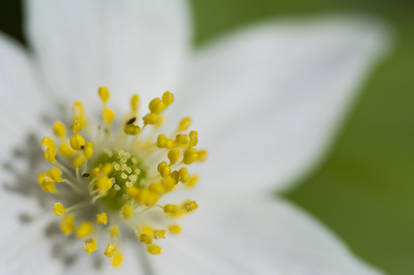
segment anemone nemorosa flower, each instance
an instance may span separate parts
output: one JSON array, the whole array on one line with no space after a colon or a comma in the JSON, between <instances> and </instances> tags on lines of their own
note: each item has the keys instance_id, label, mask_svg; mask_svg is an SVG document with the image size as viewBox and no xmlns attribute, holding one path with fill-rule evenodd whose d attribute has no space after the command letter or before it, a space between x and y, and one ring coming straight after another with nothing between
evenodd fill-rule
<instances>
[{"instance_id":1,"label":"anemone nemorosa flower","mask_svg":"<svg viewBox=\"0 0 414 275\"><path fill-rule=\"evenodd\" d=\"M327 146L365 74L384 52L387 38L385 29L378 21L361 17L326 17L296 21L279 19L254 24L195 48L191 44L192 27L186 1L176 0L138 0L102 1L26 0L25 27L29 48L25 49L6 35L0 35L1 148L3 168L0 174L3 186L1 190L0 274L146 274L330 274L380 274L353 256L337 238L314 219L292 205L271 195L306 172ZM103 107L96 105L98 88ZM199 133L201 148L196 147L198 140Z\"/></svg>"}]
</instances>

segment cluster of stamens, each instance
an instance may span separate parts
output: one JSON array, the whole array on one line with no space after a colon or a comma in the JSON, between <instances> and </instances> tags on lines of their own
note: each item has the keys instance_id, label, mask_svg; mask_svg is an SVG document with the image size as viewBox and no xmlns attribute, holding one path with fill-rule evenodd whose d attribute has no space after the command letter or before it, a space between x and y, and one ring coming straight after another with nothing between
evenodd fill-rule
<instances>
[{"instance_id":1,"label":"cluster of stamens","mask_svg":"<svg viewBox=\"0 0 414 275\"><path fill-rule=\"evenodd\" d=\"M57 201L53 206L55 216L62 217L60 225L62 232L67 235L74 234L83 241L83 247L88 254L95 252L101 244L106 248L102 253L111 259L111 264L116 267L122 264L123 259L120 238L125 228L134 233L139 241L146 245L148 253L156 255L161 253L161 248L155 241L166 238L166 234L180 234L181 228L174 219L192 212L199 206L192 200L186 200L176 204L170 203L160 203L165 195L179 189L192 187L198 182L198 176L189 172L186 166L206 160L207 151L194 148L198 142L197 131L188 131L191 125L191 120L188 116L181 120L176 130L169 135L159 133L164 120L163 112L174 102L174 95L168 91L163 94L161 98L154 98L149 104L149 112L140 119L139 110L139 95L133 95L130 102L131 112L125 117L115 124L115 112L106 105L111 95L106 87L102 87L97 91L103 103L101 123L95 128L86 115L82 103L78 101L73 104L72 110L71 135L63 122L57 120L53 125L53 131L56 138L44 137L42 143L45 159L53 165L49 170L39 173L38 182L44 191L52 194Z\"/></svg>"}]
</instances>

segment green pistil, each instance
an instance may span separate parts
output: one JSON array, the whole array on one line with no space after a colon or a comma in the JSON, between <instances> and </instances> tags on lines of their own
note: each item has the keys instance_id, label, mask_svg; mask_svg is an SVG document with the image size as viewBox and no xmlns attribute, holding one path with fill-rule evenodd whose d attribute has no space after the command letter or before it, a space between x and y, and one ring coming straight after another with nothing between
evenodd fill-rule
<instances>
[{"instance_id":1,"label":"green pistil","mask_svg":"<svg viewBox=\"0 0 414 275\"><path fill-rule=\"evenodd\" d=\"M141 181L146 177L146 171L142 168L141 161L136 157L130 153L123 150L120 150L115 152L107 150L99 156L96 161L94 167L99 167L106 163L111 163L113 167L112 171L108 176L114 183L111 189L103 199L99 200L110 210L120 210L124 204L130 200L129 196L126 193L127 187L135 186L136 187L142 187Z\"/></svg>"}]
</instances>

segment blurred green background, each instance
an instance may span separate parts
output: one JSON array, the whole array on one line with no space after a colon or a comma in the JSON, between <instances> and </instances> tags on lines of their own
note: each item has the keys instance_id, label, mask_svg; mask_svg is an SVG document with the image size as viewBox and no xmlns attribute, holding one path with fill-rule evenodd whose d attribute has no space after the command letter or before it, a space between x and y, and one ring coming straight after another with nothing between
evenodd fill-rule
<instances>
[{"instance_id":1,"label":"blurred green background","mask_svg":"<svg viewBox=\"0 0 414 275\"><path fill-rule=\"evenodd\" d=\"M360 95L330 152L318 167L292 190L286 191L282 196L294 202L316 217L346 242L353 252L366 261L384 270L389 274L404 275L414 274L414 89L414 0L303 0L289 1L255 0L192 0L196 25L195 43L199 45L213 37L241 27L251 22L275 17L313 15L330 12L337 13L366 13L380 17L387 21L394 30L396 42L390 56L379 65L361 89ZM21 27L21 1L8 0L0 2L0 30L8 33L24 43Z\"/></svg>"}]
</instances>

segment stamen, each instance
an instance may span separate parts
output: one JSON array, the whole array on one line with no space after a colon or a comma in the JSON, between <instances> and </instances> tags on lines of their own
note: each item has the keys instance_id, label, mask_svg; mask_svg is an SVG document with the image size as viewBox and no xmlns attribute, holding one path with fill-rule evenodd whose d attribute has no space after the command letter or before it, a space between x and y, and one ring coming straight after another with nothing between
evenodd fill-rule
<instances>
[{"instance_id":1,"label":"stamen","mask_svg":"<svg viewBox=\"0 0 414 275\"><path fill-rule=\"evenodd\" d=\"M162 96L162 100L164 104L167 108L169 106L173 103L174 99L174 95L171 92L167 91L165 92L164 92Z\"/></svg>"},{"instance_id":2,"label":"stamen","mask_svg":"<svg viewBox=\"0 0 414 275\"><path fill-rule=\"evenodd\" d=\"M177 129L177 132L182 132L188 130L190 128L192 121L190 117L186 117L181 120Z\"/></svg>"},{"instance_id":3,"label":"stamen","mask_svg":"<svg viewBox=\"0 0 414 275\"><path fill-rule=\"evenodd\" d=\"M172 165L176 163L180 158L181 156L181 152L177 149L171 149L168 154L168 157L170 161L170 165Z\"/></svg>"},{"instance_id":4,"label":"stamen","mask_svg":"<svg viewBox=\"0 0 414 275\"><path fill-rule=\"evenodd\" d=\"M55 148L56 146L55 141L52 139L48 137L44 137L42 140L42 148L46 149L45 150L49 148Z\"/></svg>"},{"instance_id":5,"label":"stamen","mask_svg":"<svg viewBox=\"0 0 414 275\"><path fill-rule=\"evenodd\" d=\"M77 228L76 233L76 234L78 238L83 238L87 237L92 233L93 229L93 224L90 222L84 222Z\"/></svg>"},{"instance_id":6,"label":"stamen","mask_svg":"<svg viewBox=\"0 0 414 275\"><path fill-rule=\"evenodd\" d=\"M125 219L128 219L132 217L133 213L133 209L131 205L129 204L127 204L123 206L122 210L122 214Z\"/></svg>"},{"instance_id":7,"label":"stamen","mask_svg":"<svg viewBox=\"0 0 414 275\"><path fill-rule=\"evenodd\" d=\"M139 240L143 243L147 244L151 244L152 242L152 237L150 235L143 233L139 235Z\"/></svg>"},{"instance_id":8,"label":"stamen","mask_svg":"<svg viewBox=\"0 0 414 275\"><path fill-rule=\"evenodd\" d=\"M106 213L104 212L96 215L98 225L99 224L101 224L106 225L108 221L108 218Z\"/></svg>"},{"instance_id":9,"label":"stamen","mask_svg":"<svg viewBox=\"0 0 414 275\"><path fill-rule=\"evenodd\" d=\"M53 209L55 213L56 216L60 216L64 215L67 211L64 207L62 203L55 203L53 207Z\"/></svg>"},{"instance_id":10,"label":"stamen","mask_svg":"<svg viewBox=\"0 0 414 275\"><path fill-rule=\"evenodd\" d=\"M73 234L72 233L74 229L74 216L69 214L62 219L61 224L61 230L67 235Z\"/></svg>"},{"instance_id":11,"label":"stamen","mask_svg":"<svg viewBox=\"0 0 414 275\"><path fill-rule=\"evenodd\" d=\"M109 229L110 236L113 237L119 237L120 235L119 229L118 226L115 225L113 226Z\"/></svg>"},{"instance_id":12,"label":"stamen","mask_svg":"<svg viewBox=\"0 0 414 275\"><path fill-rule=\"evenodd\" d=\"M56 136L60 138L65 138L66 134L66 128L64 124L60 121L56 121L53 126L53 131Z\"/></svg>"},{"instance_id":13,"label":"stamen","mask_svg":"<svg viewBox=\"0 0 414 275\"><path fill-rule=\"evenodd\" d=\"M117 249L116 245L109 243L104 253L104 255L110 258L112 258L117 250Z\"/></svg>"},{"instance_id":14,"label":"stamen","mask_svg":"<svg viewBox=\"0 0 414 275\"><path fill-rule=\"evenodd\" d=\"M93 253L97 248L97 244L95 239L93 238L91 239L89 239L84 242L84 247L85 251L89 254Z\"/></svg>"},{"instance_id":15,"label":"stamen","mask_svg":"<svg viewBox=\"0 0 414 275\"><path fill-rule=\"evenodd\" d=\"M157 255L161 254L161 247L157 245L151 244L147 246L147 250L150 254Z\"/></svg>"},{"instance_id":16,"label":"stamen","mask_svg":"<svg viewBox=\"0 0 414 275\"><path fill-rule=\"evenodd\" d=\"M81 150L85 144L85 141L82 135L77 134L75 135L70 137L70 143L71 147L75 150Z\"/></svg>"},{"instance_id":17,"label":"stamen","mask_svg":"<svg viewBox=\"0 0 414 275\"><path fill-rule=\"evenodd\" d=\"M121 265L123 261L123 256L121 252L119 250L113 257L112 261L111 262L112 266L117 267Z\"/></svg>"},{"instance_id":18,"label":"stamen","mask_svg":"<svg viewBox=\"0 0 414 275\"><path fill-rule=\"evenodd\" d=\"M181 228L178 224L175 224L168 227L169 232L173 234L177 234L181 233L182 229Z\"/></svg>"},{"instance_id":19,"label":"stamen","mask_svg":"<svg viewBox=\"0 0 414 275\"><path fill-rule=\"evenodd\" d=\"M104 104L108 101L110 97L110 93L107 87L100 87L98 90L98 94L101 99L102 100Z\"/></svg>"},{"instance_id":20,"label":"stamen","mask_svg":"<svg viewBox=\"0 0 414 275\"><path fill-rule=\"evenodd\" d=\"M102 113L102 118L105 123L108 124L112 123L112 122L115 118L115 114L113 110L109 108L105 108Z\"/></svg>"},{"instance_id":21,"label":"stamen","mask_svg":"<svg viewBox=\"0 0 414 275\"><path fill-rule=\"evenodd\" d=\"M135 95L132 96L130 103L131 109L133 114L137 113L138 112L139 104L139 100L140 102L139 96L135 94Z\"/></svg>"}]
</instances>

